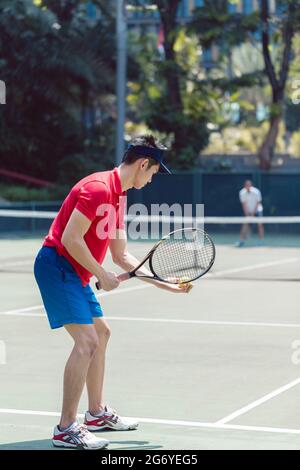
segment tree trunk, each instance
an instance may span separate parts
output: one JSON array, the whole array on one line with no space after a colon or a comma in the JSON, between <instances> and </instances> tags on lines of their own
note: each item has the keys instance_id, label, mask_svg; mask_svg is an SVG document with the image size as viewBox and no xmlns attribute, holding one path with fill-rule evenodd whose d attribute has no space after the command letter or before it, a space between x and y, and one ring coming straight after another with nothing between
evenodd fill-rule
<instances>
[{"instance_id":1,"label":"tree trunk","mask_svg":"<svg viewBox=\"0 0 300 470\"><path fill-rule=\"evenodd\" d=\"M174 118L173 126L174 140L172 148L178 152L186 146L186 131L180 126L178 124L177 116L183 113L183 105L180 88L180 80L176 58L176 54L174 50L174 46L176 39L176 22L177 12L180 0L155 0L159 10L164 33L164 39L165 63L163 69L164 79L165 79L168 92L168 101L170 110Z\"/></svg>"},{"instance_id":2,"label":"tree trunk","mask_svg":"<svg viewBox=\"0 0 300 470\"><path fill-rule=\"evenodd\" d=\"M167 62L167 66L165 68L165 79L166 79L169 96L170 104L172 107L174 112L178 111L182 111L183 105L182 107L182 102L180 90L180 86L178 74L176 68L176 59L175 54L173 49L174 43L166 40L165 45L165 57Z\"/></svg>"},{"instance_id":3,"label":"tree trunk","mask_svg":"<svg viewBox=\"0 0 300 470\"><path fill-rule=\"evenodd\" d=\"M263 27L262 30L262 47L266 73L272 89L274 111L271 114L269 130L265 139L258 153L261 168L268 171L271 167L271 164L274 152L280 124L283 114L283 103L286 83L289 71L291 57L292 43L293 37L295 33L295 27L294 22L296 7L295 2L287 2L286 15L283 15L282 28L282 40L284 45L280 68L278 76L276 74L275 68L270 53L270 22L270 4L269 0L261 0L260 15Z\"/></svg>"},{"instance_id":4,"label":"tree trunk","mask_svg":"<svg viewBox=\"0 0 300 470\"><path fill-rule=\"evenodd\" d=\"M266 170L270 170L273 157L277 138L279 130L279 126L282 118L282 114L274 116L270 120L270 124L268 132L266 137L260 149L259 148L258 156L260 161L260 165L261 169Z\"/></svg>"},{"instance_id":5,"label":"tree trunk","mask_svg":"<svg viewBox=\"0 0 300 470\"><path fill-rule=\"evenodd\" d=\"M160 14L164 35L164 42L163 44L165 52L165 61L164 73L168 89L170 106L171 106L174 112L182 109L182 104L179 79L176 63L176 57L174 49L174 45L176 38L175 32L176 26L176 19L179 2L179 0L173 0L169 1L163 0L157 0L156 3L158 7Z\"/></svg>"}]
</instances>

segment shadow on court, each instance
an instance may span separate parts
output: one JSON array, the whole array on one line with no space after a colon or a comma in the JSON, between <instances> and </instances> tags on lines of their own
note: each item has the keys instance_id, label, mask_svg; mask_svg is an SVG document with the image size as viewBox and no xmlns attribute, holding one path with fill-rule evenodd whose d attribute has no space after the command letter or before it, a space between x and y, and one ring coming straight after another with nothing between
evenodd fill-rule
<instances>
[{"instance_id":1,"label":"shadow on court","mask_svg":"<svg viewBox=\"0 0 300 470\"><path fill-rule=\"evenodd\" d=\"M163 447L164 446L155 444L157 445L152 444L147 441L116 441L110 440L110 444L113 445L113 450L153 450L162 449ZM109 445L108 450L111 449Z\"/></svg>"},{"instance_id":2,"label":"shadow on court","mask_svg":"<svg viewBox=\"0 0 300 470\"><path fill-rule=\"evenodd\" d=\"M17 442L8 443L0 446L0 451L3 450L42 450L73 451L78 449L57 448L52 445L51 439L43 439L41 440L37 440ZM110 444L106 450L151 450L160 449L164 446L152 444L148 441L129 440L119 441L110 440Z\"/></svg>"},{"instance_id":3,"label":"shadow on court","mask_svg":"<svg viewBox=\"0 0 300 470\"><path fill-rule=\"evenodd\" d=\"M44 440L36 440L28 441L16 442L8 443L1 445L0 446L0 451L3 450L57 450L51 445L51 440L47 439L42 439Z\"/></svg>"}]
</instances>

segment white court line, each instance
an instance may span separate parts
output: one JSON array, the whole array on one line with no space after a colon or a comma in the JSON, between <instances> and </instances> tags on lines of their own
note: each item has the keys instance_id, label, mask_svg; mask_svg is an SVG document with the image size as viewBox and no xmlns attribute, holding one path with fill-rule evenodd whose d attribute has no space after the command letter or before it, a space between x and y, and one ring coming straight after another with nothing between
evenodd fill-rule
<instances>
[{"instance_id":1,"label":"white court line","mask_svg":"<svg viewBox=\"0 0 300 470\"><path fill-rule=\"evenodd\" d=\"M95 296L99 298L103 297L108 296L121 294L132 291L139 290L151 287L155 287L153 285L149 284L144 284L144 285L129 287L121 289L119 289L107 292L104 292L100 294L98 294Z\"/></svg>"},{"instance_id":2,"label":"white court line","mask_svg":"<svg viewBox=\"0 0 300 470\"><path fill-rule=\"evenodd\" d=\"M44 307L41 303L40 305L18 309L1 312L0 311L0 315L7 315L18 316L16 315L25 316L35 316L37 317L44 316L44 312L43 314L36 314L26 313L35 310L39 310L44 308ZM139 286L136 286L108 292L105 292L101 294L97 294L96 297L102 297L106 296L122 294L122 293L137 290L144 289L148 287L153 287L149 284L145 285Z\"/></svg>"},{"instance_id":3,"label":"white court line","mask_svg":"<svg viewBox=\"0 0 300 470\"><path fill-rule=\"evenodd\" d=\"M287 328L300 328L300 324L280 323L254 322L245 322L223 321L195 320L173 319L156 318L150 317L151 318L141 317L125 317L106 316L105 314L105 319L111 321L126 321L145 322L154 323L181 324L221 326L225 326L264 327ZM45 313L34 313L22 312L18 311L1 312L0 315L17 316L40 317L45 317ZM34 308L43 308L42 304L41 306Z\"/></svg>"},{"instance_id":4,"label":"white court line","mask_svg":"<svg viewBox=\"0 0 300 470\"><path fill-rule=\"evenodd\" d=\"M254 426L236 425L212 423L192 421L161 419L152 418L134 417L132 419L138 420L139 422L148 424L169 425L187 427L206 428L226 430L249 431L272 433L280 433L285 434L300 435L300 429L271 427ZM29 410L5 409L0 409L0 413L7 414L11 414L37 416L60 417L60 412L53 412ZM78 414L78 418L84 418L84 414Z\"/></svg>"},{"instance_id":5,"label":"white court line","mask_svg":"<svg viewBox=\"0 0 300 470\"><path fill-rule=\"evenodd\" d=\"M38 305L36 306L35 306L19 309L12 310L1 312L0 311L0 315L17 315L19 314L23 316L23 314L26 315L26 314L32 316L39 316L35 314L26 313L29 312L30 312L34 310L39 310L43 308L43 305Z\"/></svg>"},{"instance_id":6,"label":"white court line","mask_svg":"<svg viewBox=\"0 0 300 470\"><path fill-rule=\"evenodd\" d=\"M248 326L259 327L292 328L300 328L300 324L278 323L256 322L246 322L224 321L195 320L173 319L150 318L140 317L113 317L105 316L106 320L126 321L149 322L165 323L192 324L219 326Z\"/></svg>"},{"instance_id":7,"label":"white court line","mask_svg":"<svg viewBox=\"0 0 300 470\"><path fill-rule=\"evenodd\" d=\"M256 264L251 266L247 266L218 271L216 272L207 273L203 279L210 277L221 276L221 275L247 271L255 269L259 269L284 264L292 263L300 261L299 260L298 256L293 258L286 258L286 259ZM6 267L23 266L32 264L32 261L17 261L13 262L5 262L0 265ZM106 293L103 295L107 295L110 293Z\"/></svg>"},{"instance_id":8,"label":"white court line","mask_svg":"<svg viewBox=\"0 0 300 470\"><path fill-rule=\"evenodd\" d=\"M221 419L214 424L221 425L225 424L255 408L275 397L294 387L299 384L300 384L300 378L297 379L279 388L259 399L240 409Z\"/></svg>"},{"instance_id":9,"label":"white court line","mask_svg":"<svg viewBox=\"0 0 300 470\"><path fill-rule=\"evenodd\" d=\"M209 273L204 277L210 277L221 276L221 275L234 273L252 270L254 269L258 269L275 266L278 265L291 263L298 262L299 258L297 257L295 258L288 258L281 260L263 263L256 264L256 265L234 268L226 270L218 271L214 273Z\"/></svg>"},{"instance_id":10,"label":"white court line","mask_svg":"<svg viewBox=\"0 0 300 470\"><path fill-rule=\"evenodd\" d=\"M28 266L28 265L33 267L33 261L31 260L24 260L24 261L2 262L1 261L0 269L2 269L4 267L15 267L24 266Z\"/></svg>"}]
</instances>

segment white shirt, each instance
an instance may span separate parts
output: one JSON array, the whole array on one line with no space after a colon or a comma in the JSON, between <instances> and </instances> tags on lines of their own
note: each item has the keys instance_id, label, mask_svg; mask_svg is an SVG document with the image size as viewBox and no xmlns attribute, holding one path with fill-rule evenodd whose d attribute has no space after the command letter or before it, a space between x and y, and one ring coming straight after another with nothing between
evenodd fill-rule
<instances>
[{"instance_id":1,"label":"white shirt","mask_svg":"<svg viewBox=\"0 0 300 470\"><path fill-rule=\"evenodd\" d=\"M261 193L260 190L252 186L249 191L245 188L242 189L239 193L239 197L241 204L245 203L247 204L247 208L250 213L253 213L256 207L257 203L259 203L257 209L257 211L262 211L263 207L261 203L262 199Z\"/></svg>"}]
</instances>

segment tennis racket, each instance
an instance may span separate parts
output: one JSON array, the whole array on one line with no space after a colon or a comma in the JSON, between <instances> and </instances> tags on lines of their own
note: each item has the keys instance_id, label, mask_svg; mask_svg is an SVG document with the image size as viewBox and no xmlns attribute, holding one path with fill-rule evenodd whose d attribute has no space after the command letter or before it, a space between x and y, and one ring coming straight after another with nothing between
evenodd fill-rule
<instances>
[{"instance_id":1,"label":"tennis racket","mask_svg":"<svg viewBox=\"0 0 300 470\"><path fill-rule=\"evenodd\" d=\"M120 282L127 280L134 277L143 278L149 278L172 284L182 284L189 283L201 277L211 269L215 259L215 246L210 236L204 230L193 228L186 228L175 230L164 237L157 243L154 246L138 266L129 272L120 274L118 278ZM138 272L139 270L148 260L150 275L146 275ZM98 290L102 289L98 281L95 286Z\"/></svg>"}]
</instances>

